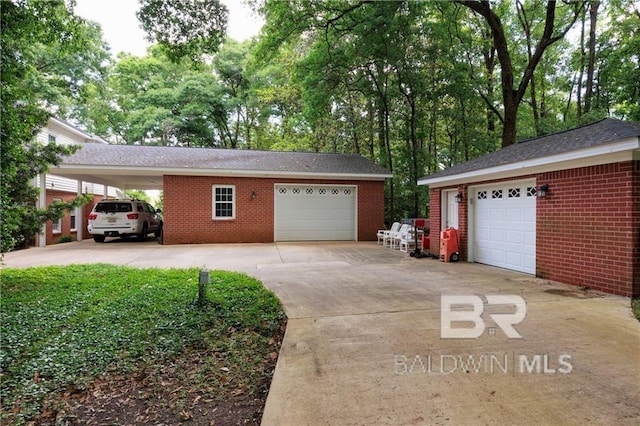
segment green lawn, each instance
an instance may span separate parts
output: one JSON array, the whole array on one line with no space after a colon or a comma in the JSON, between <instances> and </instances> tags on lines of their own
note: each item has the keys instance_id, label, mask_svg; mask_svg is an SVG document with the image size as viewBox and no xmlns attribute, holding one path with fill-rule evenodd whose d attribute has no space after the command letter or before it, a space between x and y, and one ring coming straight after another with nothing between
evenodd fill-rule
<instances>
[{"instance_id":1,"label":"green lawn","mask_svg":"<svg viewBox=\"0 0 640 426\"><path fill-rule=\"evenodd\" d=\"M207 293L209 303L203 307L196 305L198 278L198 269L138 269L100 264L1 270L1 320L0 370L3 421L16 424L38 417L57 393L83 390L99 377L158 371L183 359L191 359L185 354L200 351L197 359L203 361L196 371L190 369L189 386L212 393L219 400L240 393L255 393L269 371L265 359L274 358L274 338L282 328L285 316L278 299L258 281L243 274L213 271Z\"/></svg>"}]
</instances>

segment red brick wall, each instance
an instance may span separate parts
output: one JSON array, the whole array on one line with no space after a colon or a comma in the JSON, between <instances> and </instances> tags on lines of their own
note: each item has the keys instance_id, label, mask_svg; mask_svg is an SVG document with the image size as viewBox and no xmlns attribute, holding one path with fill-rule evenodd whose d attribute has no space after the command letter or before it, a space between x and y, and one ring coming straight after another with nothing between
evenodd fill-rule
<instances>
[{"instance_id":1,"label":"red brick wall","mask_svg":"<svg viewBox=\"0 0 640 426\"><path fill-rule=\"evenodd\" d=\"M566 283L630 297L634 291L638 295L638 289L632 290L632 283L638 280L637 273L634 279L634 267L638 268L638 181L637 162L625 162L546 173L538 176L537 184L548 183L550 188L548 197L537 200L537 276Z\"/></svg>"},{"instance_id":2,"label":"red brick wall","mask_svg":"<svg viewBox=\"0 0 640 426\"><path fill-rule=\"evenodd\" d=\"M93 199L86 205L82 207L83 233L83 239L89 239L93 238L91 234L90 235L87 229L88 225L88 216L91 212L94 206L105 198L103 195L93 195Z\"/></svg>"},{"instance_id":3,"label":"red brick wall","mask_svg":"<svg viewBox=\"0 0 640 426\"><path fill-rule=\"evenodd\" d=\"M573 169L507 179L477 182L473 185L536 177L538 186L544 183L549 184L550 189L548 197L537 199L536 275L539 277L625 296L640 296L640 160ZM430 189L431 236L430 249L431 253L439 253L439 235L441 220L441 191L452 187ZM467 201L459 205L459 229L461 236L461 259L467 259L468 235ZM458 190L467 198L467 186L457 186Z\"/></svg>"},{"instance_id":4,"label":"red brick wall","mask_svg":"<svg viewBox=\"0 0 640 426\"><path fill-rule=\"evenodd\" d=\"M385 229L384 222L384 182L376 181L363 181L351 183L358 186L358 202L357 206L358 228L358 241L369 241L376 240L377 231L380 229Z\"/></svg>"},{"instance_id":5,"label":"red brick wall","mask_svg":"<svg viewBox=\"0 0 640 426\"><path fill-rule=\"evenodd\" d=\"M59 238L64 235L72 235L75 241L76 237L76 232L70 232L70 219L69 215L65 215L61 220L61 228L60 232L53 233L53 225L51 221L46 222L46 244L48 245L57 243ZM60 199L63 201L69 201L74 199L77 195L62 191L50 190L46 190L46 204L49 205L53 203L54 199Z\"/></svg>"},{"instance_id":6,"label":"red brick wall","mask_svg":"<svg viewBox=\"0 0 640 426\"><path fill-rule=\"evenodd\" d=\"M429 243L430 243L429 247L424 247L434 254L439 254L439 246L440 242L439 239L441 228L441 188L429 189L429 215L430 231L429 235L430 239Z\"/></svg>"},{"instance_id":7,"label":"red brick wall","mask_svg":"<svg viewBox=\"0 0 640 426\"><path fill-rule=\"evenodd\" d=\"M458 227L460 246L459 248L460 252L460 259L466 261L468 258L468 214L467 210L468 202L467 185L462 185L458 186L458 192L460 192L463 194L463 201L458 204Z\"/></svg>"},{"instance_id":8,"label":"red brick wall","mask_svg":"<svg viewBox=\"0 0 640 426\"><path fill-rule=\"evenodd\" d=\"M633 194L632 232L632 238L634 245L632 256L634 260L633 274L632 295L634 297L640 297L640 161L633 161L633 182L632 186Z\"/></svg>"},{"instance_id":9,"label":"red brick wall","mask_svg":"<svg viewBox=\"0 0 640 426\"><path fill-rule=\"evenodd\" d=\"M431 227L430 232L430 244L429 251L434 254L439 254L440 250L440 233L442 230L442 220L441 216L442 210L442 192L447 190L456 189L463 194L463 202L458 204L458 226L460 245L460 256L461 260L467 260L467 250L468 228L467 220L468 216L467 211L467 185L459 185L433 189L430 190L430 223Z\"/></svg>"},{"instance_id":10,"label":"red brick wall","mask_svg":"<svg viewBox=\"0 0 640 426\"><path fill-rule=\"evenodd\" d=\"M383 227L384 215L384 182L348 181L328 181L255 178L233 178L166 175L164 179L164 231L163 244L209 243L272 242L274 238L274 184L281 183L324 184L357 185L358 189L358 240L375 240L377 230ZM222 185L235 185L236 193L236 218L232 220L212 220L212 188L213 184ZM254 200L251 196L253 192L257 193Z\"/></svg>"},{"instance_id":11,"label":"red brick wall","mask_svg":"<svg viewBox=\"0 0 640 426\"><path fill-rule=\"evenodd\" d=\"M440 248L441 217L441 195L443 189L439 188L430 189L429 195L430 233L430 244L429 251L434 254L439 254Z\"/></svg>"},{"instance_id":12,"label":"red brick wall","mask_svg":"<svg viewBox=\"0 0 640 426\"><path fill-rule=\"evenodd\" d=\"M61 220L61 232L53 234L53 225L51 221L46 222L46 245L56 244L61 236L71 235L74 241L77 240L77 230L71 232L71 222L70 215L66 214ZM89 239L93 237L88 233L87 228L88 222L87 217L95 204L104 198L103 196L96 195L90 203L82 207L82 225L77 217L76 227L82 226L83 239ZM47 205L51 204L54 199L61 199L66 202L76 198L78 194L48 189L46 191L46 201Z\"/></svg>"}]
</instances>

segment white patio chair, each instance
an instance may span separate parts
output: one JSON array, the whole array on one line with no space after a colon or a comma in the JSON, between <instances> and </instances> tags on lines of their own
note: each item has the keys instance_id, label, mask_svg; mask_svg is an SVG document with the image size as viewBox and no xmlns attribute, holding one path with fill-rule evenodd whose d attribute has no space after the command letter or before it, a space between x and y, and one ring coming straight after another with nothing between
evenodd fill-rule
<instances>
[{"instance_id":1,"label":"white patio chair","mask_svg":"<svg viewBox=\"0 0 640 426\"><path fill-rule=\"evenodd\" d=\"M385 239L385 237L389 235L389 233L399 231L400 227L401 226L399 222L394 222L389 230L384 229L380 230L377 231L377 234L378 244L384 243Z\"/></svg>"},{"instance_id":2,"label":"white patio chair","mask_svg":"<svg viewBox=\"0 0 640 426\"><path fill-rule=\"evenodd\" d=\"M408 252L409 249L416 249L416 231L412 226L409 230L401 235L399 243L399 248L401 252ZM423 240L424 232L419 229L417 237L417 248L423 251Z\"/></svg>"},{"instance_id":3,"label":"white patio chair","mask_svg":"<svg viewBox=\"0 0 640 426\"><path fill-rule=\"evenodd\" d=\"M388 237L385 240L385 246L394 249L399 247L400 241L402 234L408 232L409 229L411 229L411 225L407 224L403 224L397 232L390 233Z\"/></svg>"}]
</instances>

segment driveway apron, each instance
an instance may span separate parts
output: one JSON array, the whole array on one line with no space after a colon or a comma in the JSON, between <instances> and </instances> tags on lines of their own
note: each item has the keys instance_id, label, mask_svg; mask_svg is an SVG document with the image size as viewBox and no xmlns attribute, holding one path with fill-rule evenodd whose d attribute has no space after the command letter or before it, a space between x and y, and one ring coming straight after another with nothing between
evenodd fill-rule
<instances>
[{"instance_id":1,"label":"driveway apron","mask_svg":"<svg viewBox=\"0 0 640 426\"><path fill-rule=\"evenodd\" d=\"M631 315L628 299L585 293L579 289L492 267L465 263L444 263L431 259L414 259L405 254L371 244L277 244L281 264L257 265L256 275L281 297L290 320L263 416L263 425L488 424L637 424L640 420L640 324ZM510 340L485 313L486 329L480 337L469 339L442 339L440 328L441 319L440 295L518 295L526 301L526 318L514 326L523 338ZM487 313L513 313L514 306L486 306Z\"/></svg>"},{"instance_id":2,"label":"driveway apron","mask_svg":"<svg viewBox=\"0 0 640 426\"><path fill-rule=\"evenodd\" d=\"M628 299L589 292L510 271L466 262L446 263L431 259L416 259L372 243L295 243L162 246L153 242L135 243L113 241L102 245L87 241L6 254L4 261L9 268L39 265L102 262L141 267L197 267L243 271L260 279L281 298L289 319L287 329L263 416L263 425L296 425L579 424L640 424L640 323L632 316ZM465 295L480 303L483 315L451 326L483 329L476 338L450 339L441 331L441 295ZM488 303L487 295L519 296L526 302L526 316L512 326L522 338L509 338L495 320L516 312L515 305Z\"/></svg>"}]
</instances>

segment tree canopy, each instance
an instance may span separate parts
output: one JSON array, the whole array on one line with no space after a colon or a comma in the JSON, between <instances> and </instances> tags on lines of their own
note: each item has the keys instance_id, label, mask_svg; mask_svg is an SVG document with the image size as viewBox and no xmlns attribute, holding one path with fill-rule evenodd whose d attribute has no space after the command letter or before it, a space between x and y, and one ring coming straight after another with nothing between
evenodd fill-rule
<instances>
[{"instance_id":1,"label":"tree canopy","mask_svg":"<svg viewBox=\"0 0 640 426\"><path fill-rule=\"evenodd\" d=\"M67 210L87 201L82 198L37 209L35 203L39 191L32 186L33 177L47 171L50 165L58 163L61 156L73 152L73 147L64 147L53 144L43 145L35 142L35 135L46 123L50 114L73 115L80 112L79 106L86 94L85 87L91 80L99 80L102 70L102 60L108 56L99 28L75 16L62 0L45 1L25 0L18 2L3 1L1 5L0 40L2 46L0 68L2 95L0 101L1 127L0 131L1 159L0 213L1 217L0 236L0 248L2 253L27 243L46 221L58 218Z\"/></svg>"},{"instance_id":2,"label":"tree canopy","mask_svg":"<svg viewBox=\"0 0 640 426\"><path fill-rule=\"evenodd\" d=\"M618 0L544 2L536 0L460 1L453 2L336 0L318 2L295 0L249 0L266 22L259 37L241 43L224 37L229 13L219 0L176 1L140 0L139 18L149 38L157 43L142 57L125 54L111 59L97 24L83 22L63 0L47 2L25 0L2 3L3 183L22 173L16 169L47 113L70 119L115 143L359 153L395 173L386 185L386 220L427 215L428 194L416 181L423 176L527 138L551 133L609 116L640 121L640 9L636 3Z\"/></svg>"},{"instance_id":3,"label":"tree canopy","mask_svg":"<svg viewBox=\"0 0 640 426\"><path fill-rule=\"evenodd\" d=\"M218 0L139 0L140 8L137 15L143 29L147 34L149 40L158 43L172 59L180 59L186 56L197 61L203 53L215 53L224 40L228 16L228 9Z\"/></svg>"}]
</instances>

